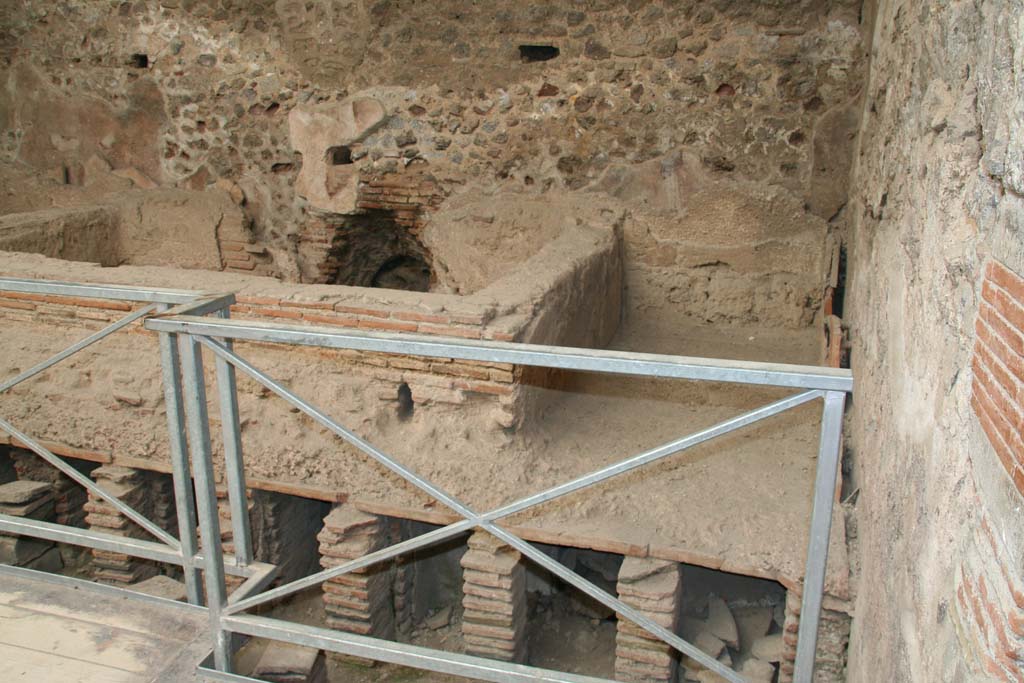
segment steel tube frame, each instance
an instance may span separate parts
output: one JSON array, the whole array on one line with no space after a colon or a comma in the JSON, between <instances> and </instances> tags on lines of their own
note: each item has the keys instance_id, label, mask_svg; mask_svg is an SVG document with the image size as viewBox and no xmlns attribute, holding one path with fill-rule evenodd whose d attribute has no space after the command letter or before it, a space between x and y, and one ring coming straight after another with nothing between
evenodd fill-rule
<instances>
[{"instance_id":1,"label":"steel tube frame","mask_svg":"<svg viewBox=\"0 0 1024 683\"><path fill-rule=\"evenodd\" d=\"M466 518L465 522L455 524L300 580L226 608L224 613L230 615L322 582L328 578L440 541L474 527L481 527L515 548L556 575L655 635L679 651L690 656L733 683L743 683L740 676L700 650L550 558L520 538L492 524L488 516L496 519L599 482L653 461L821 396L821 391L809 391L787 398L630 459L479 516L430 482L418 476L348 430L253 366L221 343L196 335L197 340L217 355L243 371L327 428L415 486L429 493Z\"/></svg>"},{"instance_id":2,"label":"steel tube frame","mask_svg":"<svg viewBox=\"0 0 1024 683\"><path fill-rule=\"evenodd\" d=\"M221 416L226 478L232 528L232 541L234 545L236 561L244 565L253 561L253 549L247 500L237 397L235 367L218 355L215 360L219 404ZM223 307L215 313L226 320L230 315L229 309ZM233 344L232 340L224 340L223 344L230 350Z\"/></svg>"},{"instance_id":3,"label":"steel tube frame","mask_svg":"<svg viewBox=\"0 0 1024 683\"><path fill-rule=\"evenodd\" d=\"M0 417L0 428L159 538L163 544L0 515L0 530L115 551L183 566L191 601L200 600L199 569L204 569L215 669L200 668L222 680L252 680L232 673L232 633L266 637L437 671L498 682L549 681L592 683L605 680L553 672L246 615L241 612L339 575L481 527L535 562L733 683L743 683L740 675L557 562L495 521L648 464L817 398L824 402L794 679L799 683L811 683L824 585L845 398L854 383L848 370L464 340L405 334L370 333L230 320L228 310L234 295L0 278L0 290L152 303L0 385L3 392L157 309L161 313L146 320L145 327L159 333L176 499L185 532L180 543ZM428 480L423 479L269 377L233 352L232 341L242 340L527 365L583 371L800 388L802 392L482 514L476 512ZM261 594L251 595L268 585L277 568L253 562L238 414L236 369L242 370L337 435L466 519ZM221 548L201 346L214 351L233 532L239 554L226 557ZM228 600L224 580L225 572L248 577L242 588ZM192 494L193 476L203 551L198 553Z\"/></svg>"},{"instance_id":4,"label":"steel tube frame","mask_svg":"<svg viewBox=\"0 0 1024 683\"><path fill-rule=\"evenodd\" d=\"M180 364L177 335L170 333L158 333L161 359L161 367L167 419L170 458L183 566L183 575L188 599L191 604L202 605L204 600L199 569L192 560L198 552L197 525L194 496L185 428L180 375Z\"/></svg>"},{"instance_id":5,"label":"steel tube frame","mask_svg":"<svg viewBox=\"0 0 1024 683\"><path fill-rule=\"evenodd\" d=\"M815 661L818 630L825 580L827 558L831 531L833 502L839 465L844 406L846 397L844 392L827 392L824 399L819 449L816 471L810 534L803 590L794 675L794 683L812 683Z\"/></svg>"},{"instance_id":6,"label":"steel tube frame","mask_svg":"<svg viewBox=\"0 0 1024 683\"><path fill-rule=\"evenodd\" d=\"M208 611L216 665L221 671L232 672L233 668L230 634L223 629L221 611L227 604L224 561L216 499L213 467L201 349L195 338L180 334L178 341L182 367L185 413L192 458L203 553L205 557L204 573Z\"/></svg>"},{"instance_id":7,"label":"steel tube frame","mask_svg":"<svg viewBox=\"0 0 1024 683\"><path fill-rule=\"evenodd\" d=\"M278 324L256 321L221 320L188 316L178 316L173 318L152 318L146 321L147 329L227 339L379 352L384 353L504 363L592 372L725 382L834 391L852 391L853 381L849 371L811 366L712 359L628 352L571 348L491 341L474 341L404 333L342 331L337 328Z\"/></svg>"}]
</instances>

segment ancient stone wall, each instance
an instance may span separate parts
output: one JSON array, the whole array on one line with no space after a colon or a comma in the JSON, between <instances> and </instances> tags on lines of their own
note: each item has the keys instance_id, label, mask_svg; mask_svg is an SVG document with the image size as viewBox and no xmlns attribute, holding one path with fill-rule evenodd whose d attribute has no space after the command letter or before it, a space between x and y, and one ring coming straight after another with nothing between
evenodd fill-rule
<instances>
[{"instance_id":1,"label":"ancient stone wall","mask_svg":"<svg viewBox=\"0 0 1024 683\"><path fill-rule=\"evenodd\" d=\"M1024 5L1020 1L966 2L884 0L878 4L871 67L854 182L856 188L847 307L853 344L852 365L857 383L849 427L857 497L855 565L861 570L850 649L850 681L1021 681L1024 544L1020 493L971 402L974 386L987 380L986 365L971 366L979 336L994 324L1012 340L1020 341L1011 324L1017 308L985 284L988 264L997 261L1016 274L1024 273L1024 180L1022 75L1024 71ZM1020 359L1019 348L989 366L1006 369Z\"/></svg>"},{"instance_id":2,"label":"ancient stone wall","mask_svg":"<svg viewBox=\"0 0 1024 683\"><path fill-rule=\"evenodd\" d=\"M295 190L304 168L327 165L328 184L361 175L421 166L448 189L468 182L540 193L589 190L616 195L642 218L628 238L632 308L675 312L703 321L802 326L813 320L821 298L821 245L830 225L842 225L851 145L858 115L863 59L858 0L626 2L566 0L550 3L489 3L338 0L156 0L54 3L31 0L5 10L0 46L5 87L0 94L0 151L6 157L74 182L94 157L140 182L202 189L219 181L236 182L260 241L266 244L279 272L296 281L318 272L297 247L318 201ZM325 159L305 159L288 126L291 113L350 100L379 102L384 115ZM680 153L698 165L689 183L653 200L622 191L645 161L672 176ZM752 230L768 264L754 268L748 258L706 258L694 255L744 239Z\"/></svg>"}]
</instances>

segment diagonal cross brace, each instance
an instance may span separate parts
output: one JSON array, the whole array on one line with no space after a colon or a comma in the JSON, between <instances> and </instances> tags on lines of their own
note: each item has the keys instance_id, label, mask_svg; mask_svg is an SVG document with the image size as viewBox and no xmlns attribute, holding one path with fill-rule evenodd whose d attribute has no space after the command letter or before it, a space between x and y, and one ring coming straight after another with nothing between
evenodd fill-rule
<instances>
[{"instance_id":1,"label":"diagonal cross brace","mask_svg":"<svg viewBox=\"0 0 1024 683\"><path fill-rule=\"evenodd\" d=\"M137 320L153 312L159 307L155 304L151 304L140 309L70 346L57 354L10 379L0 384L0 394L25 381L76 353L110 335Z\"/></svg>"},{"instance_id":2,"label":"diagonal cross brace","mask_svg":"<svg viewBox=\"0 0 1024 683\"><path fill-rule=\"evenodd\" d=\"M613 477L819 397L822 392L814 390L795 395L581 477L481 515L475 513L457 500L401 465L294 394L220 343L198 335L198 340L222 358L240 369L333 432L372 457L392 471L447 505L467 519L286 585L264 594L238 602L225 610L225 614L233 614L317 584L325 580L443 540L477 527L483 528L553 573L658 637L671 646L735 683L742 683L743 679L731 670L642 614L550 558L519 537L491 523L495 520Z\"/></svg>"},{"instance_id":3,"label":"diagonal cross brace","mask_svg":"<svg viewBox=\"0 0 1024 683\"><path fill-rule=\"evenodd\" d=\"M175 550L180 550L180 545L178 540L153 523L144 516L103 489L97 484L44 447L30 436L22 432L4 419L0 417L0 428L22 443L38 455L67 476L88 490L106 501L127 517L167 545Z\"/></svg>"}]
</instances>

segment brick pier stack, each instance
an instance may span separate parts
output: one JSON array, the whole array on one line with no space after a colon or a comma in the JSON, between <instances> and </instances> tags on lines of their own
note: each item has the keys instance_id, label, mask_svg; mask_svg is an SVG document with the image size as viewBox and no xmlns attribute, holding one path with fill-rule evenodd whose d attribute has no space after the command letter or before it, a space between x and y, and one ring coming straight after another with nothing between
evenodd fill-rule
<instances>
[{"instance_id":1,"label":"brick pier stack","mask_svg":"<svg viewBox=\"0 0 1024 683\"><path fill-rule=\"evenodd\" d=\"M681 567L678 563L654 559L626 557L618 576L617 591L621 600L655 622L673 632L677 632L682 581ZM619 617L616 642L615 676L618 681L641 683L674 681L678 664L678 656L673 648L627 619Z\"/></svg>"},{"instance_id":2,"label":"brick pier stack","mask_svg":"<svg viewBox=\"0 0 1024 683\"><path fill-rule=\"evenodd\" d=\"M815 683L841 683L847 680L846 673L847 649L851 627L851 618L848 614L822 608L819 624L814 679ZM783 633L783 648L781 656L779 683L791 683L793 678L800 620L801 596L791 589L787 593Z\"/></svg>"},{"instance_id":3,"label":"brick pier stack","mask_svg":"<svg viewBox=\"0 0 1024 683\"><path fill-rule=\"evenodd\" d=\"M0 514L42 521L53 522L55 515L54 495L50 483L23 480L0 484ZM0 563L47 571L56 571L62 568L63 564L54 543L23 536L12 536L0 533Z\"/></svg>"},{"instance_id":4,"label":"brick pier stack","mask_svg":"<svg viewBox=\"0 0 1024 683\"><path fill-rule=\"evenodd\" d=\"M52 485L55 502L55 523L82 528L86 526L84 505L88 498L85 489L32 452L20 450L12 450L13 465L19 479L46 482Z\"/></svg>"},{"instance_id":5,"label":"brick pier stack","mask_svg":"<svg viewBox=\"0 0 1024 683\"><path fill-rule=\"evenodd\" d=\"M323 598L327 615L327 625L332 628L352 633L388 639L395 638L395 617L392 596L393 574L391 563L383 563L333 578L323 584ZM385 518L361 512L352 505L342 504L333 509L324 519L324 526L317 538L320 543L321 565L325 568L333 567L384 547L387 543L389 524Z\"/></svg>"},{"instance_id":6,"label":"brick pier stack","mask_svg":"<svg viewBox=\"0 0 1024 683\"><path fill-rule=\"evenodd\" d=\"M143 515L151 516L151 504L149 480L145 471L116 466L103 466L91 472L94 480L105 490ZM155 576L158 567L152 562L136 559L124 554L98 550L92 550L94 579L106 583L128 585ZM104 500L90 493L85 508L87 514L85 520L92 530L133 538L153 540L149 533L120 513Z\"/></svg>"},{"instance_id":7,"label":"brick pier stack","mask_svg":"<svg viewBox=\"0 0 1024 683\"><path fill-rule=\"evenodd\" d=\"M313 573L319 569L316 531L321 528L326 505L320 502L286 494L256 490L250 490L250 516L254 546L258 559L274 564L279 567L278 581L284 583Z\"/></svg>"},{"instance_id":8,"label":"brick pier stack","mask_svg":"<svg viewBox=\"0 0 1024 683\"><path fill-rule=\"evenodd\" d=\"M469 549L460 560L463 571L463 631L465 650L468 654L506 661L523 662L526 657L527 646L526 629L527 611L525 567L519 553L485 531L477 531L469 538Z\"/></svg>"}]
</instances>

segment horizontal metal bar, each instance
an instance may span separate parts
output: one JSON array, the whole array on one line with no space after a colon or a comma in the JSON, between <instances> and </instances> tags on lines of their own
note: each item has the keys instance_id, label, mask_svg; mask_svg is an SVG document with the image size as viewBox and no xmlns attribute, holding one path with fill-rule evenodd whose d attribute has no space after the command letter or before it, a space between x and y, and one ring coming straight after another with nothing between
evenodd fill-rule
<instances>
[{"instance_id":1,"label":"horizontal metal bar","mask_svg":"<svg viewBox=\"0 0 1024 683\"><path fill-rule=\"evenodd\" d=\"M10 379L0 384L0 394L23 382L76 353L129 325L139 319L156 310L157 304L151 304L131 313L123 318L70 346L62 351L39 363Z\"/></svg>"},{"instance_id":2,"label":"horizontal metal bar","mask_svg":"<svg viewBox=\"0 0 1024 683\"><path fill-rule=\"evenodd\" d=\"M126 301L177 304L191 301L203 293L194 291L153 288L144 288L115 285L69 283L57 281L13 278L0 278L0 291L92 298Z\"/></svg>"},{"instance_id":3,"label":"horizontal metal bar","mask_svg":"<svg viewBox=\"0 0 1024 683\"><path fill-rule=\"evenodd\" d=\"M220 311L236 303L236 298L233 294L217 294L199 295L193 300L176 306L160 313L156 317L171 317L179 315L201 316Z\"/></svg>"},{"instance_id":4,"label":"horizontal metal bar","mask_svg":"<svg viewBox=\"0 0 1024 683\"><path fill-rule=\"evenodd\" d=\"M852 391L853 379L850 370L798 365L765 363L588 349L581 349L491 341L476 341L422 335L350 331L332 327L304 326L258 321L243 321L179 316L175 318L149 318L145 327L157 331L201 335L226 339L267 342L410 355L515 364L583 371L669 378L729 382L820 390Z\"/></svg>"},{"instance_id":5,"label":"horizontal metal bar","mask_svg":"<svg viewBox=\"0 0 1024 683\"><path fill-rule=\"evenodd\" d=\"M820 397L823 392L811 391L791 396L637 455L576 479L529 496L478 516L479 521L495 521L499 519L603 481L686 450L695 446ZM225 611L229 614L237 613L305 589L330 579L445 540L478 526L478 521L463 520L374 552L281 586L267 593L239 602Z\"/></svg>"},{"instance_id":6,"label":"horizontal metal bar","mask_svg":"<svg viewBox=\"0 0 1024 683\"><path fill-rule=\"evenodd\" d=\"M233 632L291 643L298 645L451 675L462 676L495 683L615 683L608 679L565 673L438 650L357 635L335 630L247 615L243 616L226 616L222 620L223 627Z\"/></svg>"},{"instance_id":7,"label":"horizontal metal bar","mask_svg":"<svg viewBox=\"0 0 1024 683\"><path fill-rule=\"evenodd\" d=\"M57 574L8 565L0 564L0 575L28 581L46 583L79 591L125 599L134 599L168 608L194 613L206 611L203 607L195 605L112 585L98 583L65 575Z\"/></svg>"},{"instance_id":8,"label":"horizontal metal bar","mask_svg":"<svg viewBox=\"0 0 1024 683\"><path fill-rule=\"evenodd\" d=\"M0 532L23 535L66 544L125 554L140 558L181 566L186 564L179 552L171 549L161 543L74 527L70 527L43 521L0 514Z\"/></svg>"},{"instance_id":9,"label":"horizontal metal bar","mask_svg":"<svg viewBox=\"0 0 1024 683\"><path fill-rule=\"evenodd\" d=\"M103 489L90 479L55 455L30 436L19 430L3 418L0 418L0 430L6 432L20 441L29 449L70 478L91 492L102 498L135 523L176 551L180 551L180 543L171 535L156 525L134 509Z\"/></svg>"}]
</instances>

